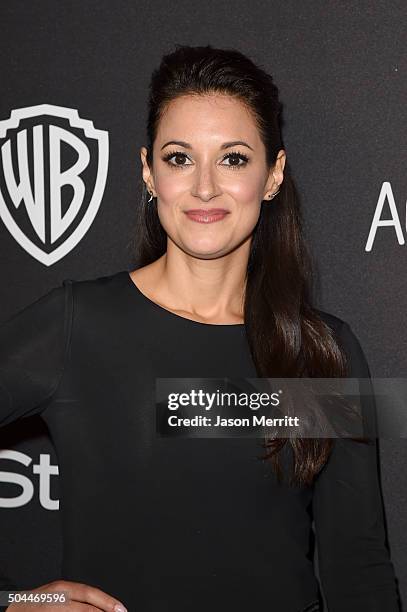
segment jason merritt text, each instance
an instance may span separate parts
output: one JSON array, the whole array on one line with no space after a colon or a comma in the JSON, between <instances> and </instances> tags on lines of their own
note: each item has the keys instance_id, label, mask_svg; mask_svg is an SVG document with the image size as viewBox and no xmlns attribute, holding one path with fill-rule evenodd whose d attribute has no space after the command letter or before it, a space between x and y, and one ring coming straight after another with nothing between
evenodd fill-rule
<instances>
[{"instance_id":1,"label":"jason merritt text","mask_svg":"<svg viewBox=\"0 0 407 612\"><path fill-rule=\"evenodd\" d=\"M281 418L273 418L262 416L253 415L251 418L223 418L218 415L215 421L210 417L204 416L195 416L191 418L184 418L171 415L168 419L168 425L176 427L235 427L260 426L275 427L280 426L299 427L299 417L285 416Z\"/></svg>"}]
</instances>

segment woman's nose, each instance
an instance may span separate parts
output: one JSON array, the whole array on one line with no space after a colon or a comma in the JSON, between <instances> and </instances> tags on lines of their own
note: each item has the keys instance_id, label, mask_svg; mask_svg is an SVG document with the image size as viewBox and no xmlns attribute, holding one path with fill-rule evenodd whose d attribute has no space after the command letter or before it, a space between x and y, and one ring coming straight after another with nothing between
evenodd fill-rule
<instances>
[{"instance_id":1,"label":"woman's nose","mask_svg":"<svg viewBox=\"0 0 407 612\"><path fill-rule=\"evenodd\" d=\"M207 201L220 194L220 190L215 177L215 170L208 164L198 166L194 176L194 183L192 189L192 194L197 197L205 201Z\"/></svg>"}]
</instances>

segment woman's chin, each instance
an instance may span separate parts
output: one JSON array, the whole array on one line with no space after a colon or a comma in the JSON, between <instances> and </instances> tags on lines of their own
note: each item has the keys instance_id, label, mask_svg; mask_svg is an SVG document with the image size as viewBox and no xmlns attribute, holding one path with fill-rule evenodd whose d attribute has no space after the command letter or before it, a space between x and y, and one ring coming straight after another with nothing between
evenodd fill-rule
<instances>
[{"instance_id":1,"label":"woman's chin","mask_svg":"<svg viewBox=\"0 0 407 612\"><path fill-rule=\"evenodd\" d=\"M184 250L191 256L203 259L210 259L217 258L221 256L226 254L228 251L224 243L220 244L206 244L198 244L194 243L184 245Z\"/></svg>"}]
</instances>

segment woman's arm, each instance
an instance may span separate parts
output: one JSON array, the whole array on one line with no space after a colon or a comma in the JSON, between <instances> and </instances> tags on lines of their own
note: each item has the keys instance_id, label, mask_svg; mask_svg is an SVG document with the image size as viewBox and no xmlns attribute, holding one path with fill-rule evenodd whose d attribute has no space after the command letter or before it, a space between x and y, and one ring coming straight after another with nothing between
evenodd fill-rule
<instances>
[{"instance_id":1,"label":"woman's arm","mask_svg":"<svg viewBox=\"0 0 407 612\"><path fill-rule=\"evenodd\" d=\"M378 471L377 440L373 436L368 444L354 441L349 438L336 438L331 455L315 481L312 506L314 515L320 579L330 612L396 612L400 611L394 569L385 540L384 511ZM339 339L350 361L349 377L371 379L367 361L359 342L348 324L344 322L339 332ZM375 404L373 395L370 399L361 397L364 415L369 419L368 430L377 436Z\"/></svg>"},{"instance_id":2,"label":"woman's arm","mask_svg":"<svg viewBox=\"0 0 407 612\"><path fill-rule=\"evenodd\" d=\"M51 398L57 387L63 371L66 351L69 342L72 311L72 288L71 283L68 279L25 307L0 325L0 426L6 425L20 418L39 413L47 406L46 400ZM5 581L5 577L0 577L0 590L19 590L16 585ZM4 611L7 606L0 605L0 612Z\"/></svg>"},{"instance_id":3,"label":"woman's arm","mask_svg":"<svg viewBox=\"0 0 407 612\"><path fill-rule=\"evenodd\" d=\"M64 369L70 342L73 312L73 303L72 282L66 279L61 286L55 287L41 297L24 308L0 326L0 426L5 425L19 418L41 413L58 388ZM71 581L57 580L30 590L32 594L41 595L62 591L66 591L72 601L66 604L59 603L51 609L69 610L73 612L82 610L110 612L126 612L124 606L116 599L95 586ZM7 610L26 611L43 609L42 605L31 603L25 605L19 603L8 606L0 604L0 612ZM9 591L20 591L17 586L0 578L0 588ZM120 604L120 608L114 607Z\"/></svg>"},{"instance_id":4,"label":"woman's arm","mask_svg":"<svg viewBox=\"0 0 407 612\"><path fill-rule=\"evenodd\" d=\"M72 319L72 282L66 279L61 285L55 287L14 315L0 326L0 427L23 417L27 417L42 411L56 390L61 379L70 338Z\"/></svg>"}]
</instances>

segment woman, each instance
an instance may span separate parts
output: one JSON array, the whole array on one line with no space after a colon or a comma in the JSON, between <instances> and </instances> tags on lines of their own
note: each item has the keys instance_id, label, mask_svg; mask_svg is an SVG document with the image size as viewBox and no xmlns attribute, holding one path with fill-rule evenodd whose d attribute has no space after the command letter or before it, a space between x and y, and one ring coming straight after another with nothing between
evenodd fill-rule
<instances>
[{"instance_id":1,"label":"woman","mask_svg":"<svg viewBox=\"0 0 407 612\"><path fill-rule=\"evenodd\" d=\"M236 50L180 46L162 62L152 76L147 130L148 146L141 149L144 185L137 237L135 269L85 281L64 281L2 326L4 397L1 406L2 424L36 413L45 419L59 454L64 551L61 581L40 587L41 591L65 587L73 601L69 607L59 603L57 610L85 610L113 610L115 602L142 612L261 610L308 612L322 609L321 595L313 564L313 519L315 526L320 578L330 612L398 611L394 569L386 547L382 502L376 459L376 440L330 439L282 439L264 441L251 438L169 438L156 434L154 394L156 378L265 377L369 377L369 369L359 342L346 321L312 307L309 295L310 265L302 234L299 204L280 135L278 91L271 77Z\"/></svg>"}]
</instances>

